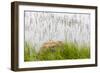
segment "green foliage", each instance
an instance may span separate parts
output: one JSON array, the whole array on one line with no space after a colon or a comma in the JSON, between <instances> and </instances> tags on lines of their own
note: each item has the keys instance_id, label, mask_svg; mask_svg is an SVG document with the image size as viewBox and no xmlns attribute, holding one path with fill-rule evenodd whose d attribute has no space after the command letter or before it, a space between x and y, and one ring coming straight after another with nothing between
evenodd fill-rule
<instances>
[{"instance_id":1,"label":"green foliage","mask_svg":"<svg viewBox=\"0 0 100 73\"><path fill-rule=\"evenodd\" d=\"M90 58L90 48L85 46L83 47L78 47L78 45L74 43L64 42L66 43L64 43L60 46L55 47L51 48L42 48L42 50L40 50L37 54L35 50L35 49L30 46L30 45L26 43L25 46L25 51L24 49L25 54L24 55L24 60L27 61L36 61L51 60L62 60L67 59L65 60L70 59L83 59ZM44 49L46 50L43 50Z\"/></svg>"},{"instance_id":2,"label":"green foliage","mask_svg":"<svg viewBox=\"0 0 100 73\"><path fill-rule=\"evenodd\" d=\"M85 48L80 49L79 55L80 53L80 59L90 58L90 49L87 47L83 47Z\"/></svg>"},{"instance_id":3,"label":"green foliage","mask_svg":"<svg viewBox=\"0 0 100 73\"><path fill-rule=\"evenodd\" d=\"M25 41L24 52L24 61L32 61L37 59L36 56L37 56L36 53L35 49L30 45L32 44L30 44L26 42Z\"/></svg>"}]
</instances>

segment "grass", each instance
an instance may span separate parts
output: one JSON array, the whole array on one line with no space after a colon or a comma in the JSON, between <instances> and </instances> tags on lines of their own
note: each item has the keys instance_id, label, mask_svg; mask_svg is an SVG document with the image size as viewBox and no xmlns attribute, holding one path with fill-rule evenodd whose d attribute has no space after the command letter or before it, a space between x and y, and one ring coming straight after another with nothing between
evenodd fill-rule
<instances>
[{"instance_id":1,"label":"grass","mask_svg":"<svg viewBox=\"0 0 100 73\"><path fill-rule=\"evenodd\" d=\"M90 48L85 46L81 47L78 47L77 44L73 43L72 43L66 42L68 43L64 43L60 46L55 47L51 48L42 48L42 50L41 50L37 53L34 48L34 46L33 48L30 44L26 43L25 44L24 57L24 61L37 61L52 60L62 60L67 59L65 60L70 59L85 59L90 58Z\"/></svg>"},{"instance_id":2,"label":"grass","mask_svg":"<svg viewBox=\"0 0 100 73\"><path fill-rule=\"evenodd\" d=\"M24 61L32 61L37 59L36 56L37 58L37 54L35 50L29 43L25 42L24 51Z\"/></svg>"}]
</instances>

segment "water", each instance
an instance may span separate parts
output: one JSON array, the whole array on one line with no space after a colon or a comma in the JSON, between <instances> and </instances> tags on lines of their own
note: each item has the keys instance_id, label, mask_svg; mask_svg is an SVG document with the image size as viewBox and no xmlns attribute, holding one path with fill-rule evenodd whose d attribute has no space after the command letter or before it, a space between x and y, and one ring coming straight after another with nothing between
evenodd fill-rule
<instances>
[{"instance_id":1,"label":"water","mask_svg":"<svg viewBox=\"0 0 100 73\"><path fill-rule=\"evenodd\" d=\"M25 41L28 42L32 43L32 44L37 51L38 51L43 44L44 43L50 40L56 40L65 42L68 41L72 42L77 43L80 45L85 44L89 45L90 43L90 14L86 14L74 13L61 13L45 12L31 12L27 11L26 13L25 11L25 33L24 31L25 35Z\"/></svg>"}]
</instances>

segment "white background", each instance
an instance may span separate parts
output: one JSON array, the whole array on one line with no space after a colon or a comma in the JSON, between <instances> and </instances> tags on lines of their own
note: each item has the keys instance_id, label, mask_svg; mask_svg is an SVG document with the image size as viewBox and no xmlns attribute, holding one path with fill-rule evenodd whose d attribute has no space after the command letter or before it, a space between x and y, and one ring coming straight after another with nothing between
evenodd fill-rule
<instances>
[{"instance_id":1,"label":"white background","mask_svg":"<svg viewBox=\"0 0 100 73\"><path fill-rule=\"evenodd\" d=\"M10 58L11 51L11 13L10 8L11 10L11 5L10 3L15 0L0 0L0 73L14 73L14 72L10 70L10 65L11 59L10 61L11 57ZM25 71L27 72L23 71L22 73L34 73L32 72L37 73L42 73L40 72L47 73L52 73L50 72L55 73L67 73L65 72L70 73L76 73L74 72L79 73L86 73L84 72L88 73L86 72L91 73L99 73L100 71L100 63L99 63L98 67L94 67L78 68L63 69L47 70L31 71ZM84 5L91 5L98 6L98 12L99 14L100 12L100 0L32 0L32 2L42 2L51 3L55 3L70 4L74 4L81 5L79 4ZM100 55L100 49L99 51L100 45L99 47L100 38L98 38L98 56ZM99 24L100 22L98 22L98 32L100 32L100 26ZM100 58L99 56L98 58L98 62L100 62ZM100 37L100 33L98 33L98 37ZM23 1L30 1L28 0L20 0ZM98 13L98 19L100 18L99 16L100 16Z\"/></svg>"}]
</instances>

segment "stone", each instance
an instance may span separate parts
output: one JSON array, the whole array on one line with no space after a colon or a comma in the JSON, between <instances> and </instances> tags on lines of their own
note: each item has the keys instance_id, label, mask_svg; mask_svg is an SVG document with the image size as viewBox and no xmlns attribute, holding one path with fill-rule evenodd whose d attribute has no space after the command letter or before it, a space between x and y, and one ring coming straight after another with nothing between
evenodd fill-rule
<instances>
[{"instance_id":1,"label":"stone","mask_svg":"<svg viewBox=\"0 0 100 73\"><path fill-rule=\"evenodd\" d=\"M46 42L45 42L41 48L40 50L51 49L62 45L64 43L62 41L58 41L50 40Z\"/></svg>"}]
</instances>

